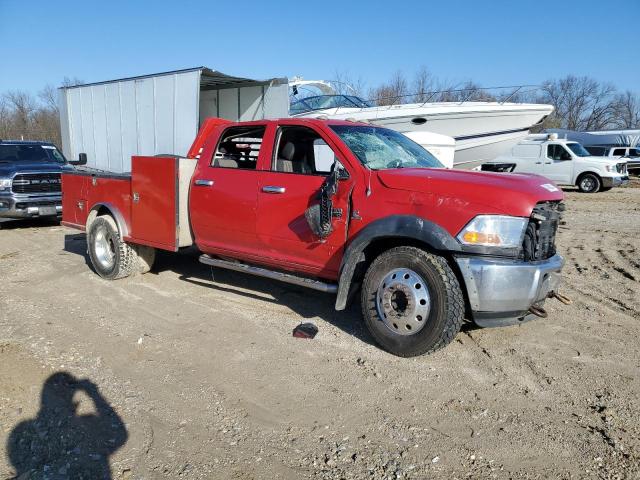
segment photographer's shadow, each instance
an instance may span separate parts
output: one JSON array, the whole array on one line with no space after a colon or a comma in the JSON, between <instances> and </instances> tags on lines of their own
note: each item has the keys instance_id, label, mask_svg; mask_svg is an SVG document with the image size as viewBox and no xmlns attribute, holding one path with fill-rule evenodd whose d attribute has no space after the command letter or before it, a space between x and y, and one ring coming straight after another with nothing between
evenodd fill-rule
<instances>
[{"instance_id":1,"label":"photographer's shadow","mask_svg":"<svg viewBox=\"0 0 640 480\"><path fill-rule=\"evenodd\" d=\"M47 478L52 479L112 479L108 458L125 443L128 437L127 431L122 420L100 393L96 385L88 380L80 380L66 372L57 372L49 377L43 386L40 409L36 418L22 422L15 427L11 433L7 444L8 457L15 470L17 479ZM76 395L80 392L86 394L93 403L93 413L78 414L79 403Z\"/></svg>"}]
</instances>

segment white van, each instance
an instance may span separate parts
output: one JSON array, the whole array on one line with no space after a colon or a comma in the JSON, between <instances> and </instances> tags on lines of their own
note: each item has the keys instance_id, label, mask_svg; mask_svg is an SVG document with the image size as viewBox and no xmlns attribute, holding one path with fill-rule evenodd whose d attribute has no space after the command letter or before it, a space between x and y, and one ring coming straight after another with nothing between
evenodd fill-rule
<instances>
[{"instance_id":1,"label":"white van","mask_svg":"<svg viewBox=\"0 0 640 480\"><path fill-rule=\"evenodd\" d=\"M529 136L512 148L510 152L482 165L482 170L496 170L496 165L503 167L506 163L512 166L511 171L522 173L535 173L546 177L560 185L577 185L582 192L591 193L608 190L614 187L628 183L627 161L615 158L592 156L582 145L576 142L558 138L557 134L538 134Z\"/></svg>"}]
</instances>

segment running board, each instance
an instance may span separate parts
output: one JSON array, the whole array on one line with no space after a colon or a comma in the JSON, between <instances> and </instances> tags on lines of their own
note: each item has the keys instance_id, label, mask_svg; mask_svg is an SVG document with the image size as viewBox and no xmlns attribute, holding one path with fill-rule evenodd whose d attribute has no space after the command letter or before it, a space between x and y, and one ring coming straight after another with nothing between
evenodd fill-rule
<instances>
[{"instance_id":1,"label":"running board","mask_svg":"<svg viewBox=\"0 0 640 480\"><path fill-rule=\"evenodd\" d=\"M212 266L240 272L271 279L277 280L327 293L337 293L337 285L295 275L267 269L239 262L234 262L210 257L209 255L204 254L199 257L199 261L204 264Z\"/></svg>"}]
</instances>

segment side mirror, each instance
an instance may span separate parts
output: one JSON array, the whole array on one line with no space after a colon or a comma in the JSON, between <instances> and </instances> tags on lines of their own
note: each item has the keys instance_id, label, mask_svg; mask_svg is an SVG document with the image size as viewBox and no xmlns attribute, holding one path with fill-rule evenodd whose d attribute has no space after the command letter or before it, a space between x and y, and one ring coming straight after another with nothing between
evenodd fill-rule
<instances>
[{"instance_id":1,"label":"side mirror","mask_svg":"<svg viewBox=\"0 0 640 480\"><path fill-rule=\"evenodd\" d=\"M333 207L333 198L337 192L338 188L338 182L341 178L340 171L344 171L349 179L348 174L341 166L336 166L322 185L318 194L318 202L310 206L305 212L305 217L310 228L314 235L323 240L333 232L333 218L340 215Z\"/></svg>"},{"instance_id":2,"label":"side mirror","mask_svg":"<svg viewBox=\"0 0 640 480\"><path fill-rule=\"evenodd\" d=\"M346 180L350 178L349 172L343 167L340 164L337 169L337 176L340 181Z\"/></svg>"},{"instance_id":3,"label":"side mirror","mask_svg":"<svg viewBox=\"0 0 640 480\"><path fill-rule=\"evenodd\" d=\"M68 163L72 165L78 165L76 166L82 165L86 165L87 163L87 157L86 153L79 153L78 158L78 160L69 161Z\"/></svg>"}]
</instances>

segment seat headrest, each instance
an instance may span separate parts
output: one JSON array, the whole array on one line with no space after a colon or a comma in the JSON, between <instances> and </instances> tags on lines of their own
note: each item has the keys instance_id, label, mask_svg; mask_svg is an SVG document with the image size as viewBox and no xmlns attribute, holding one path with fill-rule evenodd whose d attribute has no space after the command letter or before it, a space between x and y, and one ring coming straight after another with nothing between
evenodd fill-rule
<instances>
[{"instance_id":1,"label":"seat headrest","mask_svg":"<svg viewBox=\"0 0 640 480\"><path fill-rule=\"evenodd\" d=\"M293 160L293 159L295 152L295 145L291 142L287 142L281 149L279 157L289 161Z\"/></svg>"}]
</instances>

